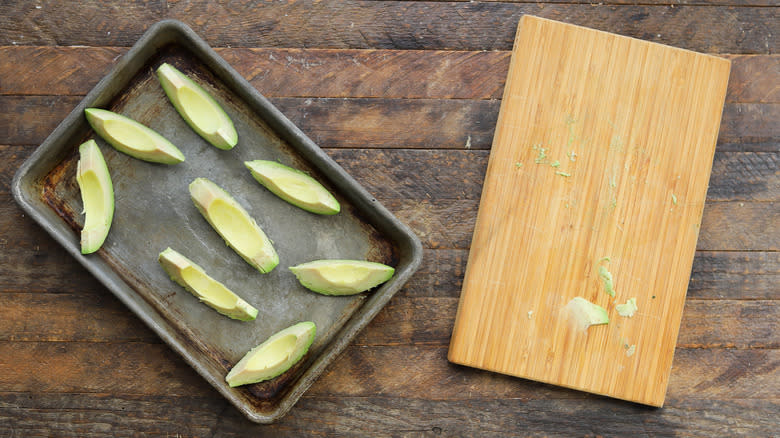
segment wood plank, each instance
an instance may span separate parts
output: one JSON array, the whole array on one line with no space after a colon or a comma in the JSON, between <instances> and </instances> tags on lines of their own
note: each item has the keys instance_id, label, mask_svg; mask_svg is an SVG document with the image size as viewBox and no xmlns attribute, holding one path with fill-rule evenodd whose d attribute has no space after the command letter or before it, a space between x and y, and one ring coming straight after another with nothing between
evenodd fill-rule
<instances>
[{"instance_id":1,"label":"wood plank","mask_svg":"<svg viewBox=\"0 0 780 438\"><path fill-rule=\"evenodd\" d=\"M381 198L418 199L480 199L489 155L489 151L475 150L407 150L381 149L377 150L359 149L327 149L330 155L373 194ZM780 153L716 152L706 202L739 201L752 201L771 202L780 198Z\"/></svg>"},{"instance_id":2,"label":"wood plank","mask_svg":"<svg viewBox=\"0 0 780 438\"><path fill-rule=\"evenodd\" d=\"M780 252L722 252L698 251L695 258L688 290L688 299L777 299L780 282Z\"/></svg>"},{"instance_id":3,"label":"wood plank","mask_svg":"<svg viewBox=\"0 0 780 438\"><path fill-rule=\"evenodd\" d=\"M313 436L482 436L486 434L505 436L582 436L593 434L608 436L619 430L624 434L634 436L659 436L672 429L681 434L696 435L760 436L779 426L773 414L780 406L773 400L747 399L730 401L670 400L663 410L653 410L617 401L592 397L568 400L521 399L431 400L422 398L364 397L303 397L282 421L272 425L257 425L249 422L216 395L212 398L83 394L34 394L1 392L0 400L0 431L10 430L10 436L27 436L55 434L73 434L83 437L104 437L108 431L115 436L137 435L232 436L261 436L290 437Z\"/></svg>"},{"instance_id":4,"label":"wood plank","mask_svg":"<svg viewBox=\"0 0 780 438\"><path fill-rule=\"evenodd\" d=\"M780 301L688 300L685 307L676 348L780 348L780 334L773 329L780 325ZM412 298L400 297L392 300L354 341L355 345L375 346L380 345L448 345L458 303L456 298ZM516 317L526 318L525 314Z\"/></svg>"},{"instance_id":5,"label":"wood plank","mask_svg":"<svg viewBox=\"0 0 780 438\"><path fill-rule=\"evenodd\" d=\"M326 149L327 153L371 193L379 198L416 199L479 199L489 156L489 150L443 150L379 149ZM743 201L772 202L780 197L780 155L771 153L735 152L716 152L706 202ZM0 202L9 193L13 173L32 152L33 147L0 146Z\"/></svg>"},{"instance_id":6,"label":"wood plank","mask_svg":"<svg viewBox=\"0 0 780 438\"><path fill-rule=\"evenodd\" d=\"M278 108L322 148L412 148L435 149L489 149L492 144L500 100L432 99L380 99L288 98L270 98ZM0 136L7 145L23 145L40 144L79 102L80 98L73 96L0 96ZM780 119L780 104L725 104L720 130L718 150L758 151L777 152L780 148L780 126L773 121Z\"/></svg>"},{"instance_id":7,"label":"wood plank","mask_svg":"<svg viewBox=\"0 0 780 438\"><path fill-rule=\"evenodd\" d=\"M780 153L754 153L716 152L714 159L707 197L708 202L713 201L737 201L744 200L768 202L773 202L780 199Z\"/></svg>"},{"instance_id":8,"label":"wood plank","mask_svg":"<svg viewBox=\"0 0 780 438\"><path fill-rule=\"evenodd\" d=\"M161 344L162 340L116 298L106 290L98 289L75 294L23 293L0 293L0 342L124 342L141 342L151 344Z\"/></svg>"},{"instance_id":9,"label":"wood plank","mask_svg":"<svg viewBox=\"0 0 780 438\"><path fill-rule=\"evenodd\" d=\"M67 436L90 437L152 435L157 436L209 436L217 425L219 416L227 409L227 402L214 391L210 397L154 397L127 395L119 397L106 394L59 394L24 392L0 392L0 432L7 436Z\"/></svg>"},{"instance_id":10,"label":"wood plank","mask_svg":"<svg viewBox=\"0 0 780 438\"><path fill-rule=\"evenodd\" d=\"M716 203L706 204L697 246L698 250L757 250L778 251L780 247L780 207L774 202L760 203ZM740 217L740 221L745 221L738 224L733 222L736 216Z\"/></svg>"},{"instance_id":11,"label":"wood plank","mask_svg":"<svg viewBox=\"0 0 780 438\"><path fill-rule=\"evenodd\" d=\"M175 395L184 395L204 397L214 395L214 389L165 344L134 343L24 342L0 342L0 358L13 358L13 361L1 360L0 367L4 376L0 376L0 387L4 391L27 392L58 392ZM20 367L20 362L26 366Z\"/></svg>"},{"instance_id":12,"label":"wood plank","mask_svg":"<svg viewBox=\"0 0 780 438\"><path fill-rule=\"evenodd\" d=\"M267 97L413 98L424 99L501 99L511 51L474 51L358 50L263 48L216 48L217 53ZM127 49L118 47L0 46L0 69L3 79L0 95L85 95ZM780 103L780 89L776 85L780 72L780 55L721 55L731 60L732 66L726 101L738 103ZM50 77L58 77L57 81L49 81ZM27 73L36 70L35 76Z\"/></svg>"},{"instance_id":13,"label":"wood plank","mask_svg":"<svg viewBox=\"0 0 780 438\"><path fill-rule=\"evenodd\" d=\"M698 238L697 249L701 251L776 251L780 244L780 234L777 230L780 212L775 203L751 202L706 203L700 232ZM464 249L470 247L478 203L471 200L414 200L380 199L380 201L405 223L410 226L421 239L426 247L434 249Z\"/></svg>"},{"instance_id":14,"label":"wood plank","mask_svg":"<svg viewBox=\"0 0 780 438\"><path fill-rule=\"evenodd\" d=\"M478 397L515 398L534 398L582 397L580 392L452 364L446 362L446 348L430 347L352 347L326 371L325 375L312 386L309 396L354 396L367 394L393 396L408 396L422 390L431 399L457 399ZM780 357L780 350L685 349L681 347L676 353L668 391L668 398L732 400L742 398L775 399L780 383L776 378Z\"/></svg>"},{"instance_id":15,"label":"wood plank","mask_svg":"<svg viewBox=\"0 0 780 438\"><path fill-rule=\"evenodd\" d=\"M39 228L33 225L30 233L23 233L20 242L35 242L31 245L10 246L0 243L0 293L109 294L107 290L72 257ZM780 253L755 251L741 252L724 252L698 251L695 257L687 294L688 299L725 299L748 300L777 299L777 284L780 284ZM418 297L459 297L468 254L468 249L425 249L425 262L420 269L399 292L399 296Z\"/></svg>"},{"instance_id":16,"label":"wood plank","mask_svg":"<svg viewBox=\"0 0 780 438\"><path fill-rule=\"evenodd\" d=\"M106 292L89 292L76 294L0 293L0 342L139 342L155 344L163 342L115 298ZM780 300L739 301L729 300L687 300L677 345L684 348L780 348L780 333L773 332L774 327L780 326ZM364 346L433 345L446 346L449 342L457 306L457 297L409 297L401 296L393 299L352 343Z\"/></svg>"},{"instance_id":17,"label":"wood plank","mask_svg":"<svg viewBox=\"0 0 780 438\"><path fill-rule=\"evenodd\" d=\"M278 3L247 3L239 0L217 4L200 1L162 3L146 1L127 6L115 0L110 2L86 1L76 9L55 0L40 1L41 8L32 8L23 3L5 5L0 18L0 45L54 45L131 46L149 25L162 18L173 18L186 22L212 46L251 47L292 47L481 50L510 50L519 18L526 13L553 19L564 19L571 23L702 52L725 53L777 53L779 31L773 8L715 6L706 8L706 15L696 6L683 6L560 4L441 2L407 2L367 1L321 2L302 0ZM90 17L90 25L85 28L79 17ZM231 26L214 26L229 21Z\"/></svg>"},{"instance_id":18,"label":"wood plank","mask_svg":"<svg viewBox=\"0 0 780 438\"><path fill-rule=\"evenodd\" d=\"M216 396L213 389L165 345L140 343L16 342L0 342L0 357L15 359L0 362L0 386L4 391L25 392L124 394L163 396L186 396L203 397ZM430 399L447 399L451 400L483 398L567 399L584 397L580 392L451 364L446 360L447 348L443 346L349 346L306 394L311 397L358 396L424 397ZM676 353L668 394L669 398L733 400L747 398L773 400L780 389L780 380L776 378L780 352L775 349L693 349L679 348ZM28 367L20 368L17 363L26 363Z\"/></svg>"},{"instance_id":19,"label":"wood plank","mask_svg":"<svg viewBox=\"0 0 780 438\"><path fill-rule=\"evenodd\" d=\"M706 204L697 243L697 251L777 251L780 246L780 234L777 227L780 222L780 210L774 202L718 202ZM422 241L425 247L433 249L466 249L470 247L479 200L399 199L384 199L376 198L403 222L410 226ZM23 220L17 205L0 205L0 214L10 212L13 216L0 216L0 229L14 230L3 237L5 246L11 247L26 239L27 233L35 233L38 227L28 219Z\"/></svg>"},{"instance_id":20,"label":"wood plank","mask_svg":"<svg viewBox=\"0 0 780 438\"><path fill-rule=\"evenodd\" d=\"M652 410L612 400L591 398L561 401L529 399L505 399L490 397L483 400L461 401L374 397L358 399L339 397L326 398L304 398L288 417L279 424L280 436L305 436L313 434L356 436L499 436L506 437L551 436L555 437L624 435L629 436L663 436L671 430L682 435L695 435L760 436L778 427L773 415L778 408L777 401L742 400L730 402L677 400L660 410ZM216 431L241 435L244 431L243 422L224 420ZM225 413L232 419L236 414L231 410Z\"/></svg>"},{"instance_id":21,"label":"wood plank","mask_svg":"<svg viewBox=\"0 0 780 438\"><path fill-rule=\"evenodd\" d=\"M780 253L755 251L739 252L724 252L698 251L694 259L687 295L687 300L778 300L777 284L780 284ZM401 291L399 296L416 297L459 297L468 254L468 250L443 249L437 250L426 249L424 258L426 262Z\"/></svg>"}]
</instances>

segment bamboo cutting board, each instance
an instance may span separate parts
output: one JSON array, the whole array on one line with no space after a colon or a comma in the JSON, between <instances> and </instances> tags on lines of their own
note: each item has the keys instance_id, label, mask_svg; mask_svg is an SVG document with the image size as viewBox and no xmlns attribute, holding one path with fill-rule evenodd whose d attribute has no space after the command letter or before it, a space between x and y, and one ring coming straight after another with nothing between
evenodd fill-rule
<instances>
[{"instance_id":1,"label":"bamboo cutting board","mask_svg":"<svg viewBox=\"0 0 780 438\"><path fill-rule=\"evenodd\" d=\"M449 352L452 362L655 406L663 404L702 215L730 67L728 60L526 15L520 21L496 129ZM583 328L573 324L566 304L578 295L606 309L610 323ZM620 316L615 306L635 297L638 309L632 317ZM610 275L614 298L608 294L606 276Z\"/></svg>"}]
</instances>

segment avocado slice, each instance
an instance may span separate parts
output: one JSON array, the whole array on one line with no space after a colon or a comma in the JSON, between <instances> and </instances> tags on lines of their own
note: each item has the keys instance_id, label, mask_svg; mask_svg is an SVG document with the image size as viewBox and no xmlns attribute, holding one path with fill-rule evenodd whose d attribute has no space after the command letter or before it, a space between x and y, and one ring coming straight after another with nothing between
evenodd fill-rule
<instances>
[{"instance_id":1,"label":"avocado slice","mask_svg":"<svg viewBox=\"0 0 780 438\"><path fill-rule=\"evenodd\" d=\"M256 347L251 350L230 370L225 379L230 387L234 387L247 384L256 383L272 379L287 371L305 355L314 340L317 328L313 322L308 321L299 323L278 332Z\"/></svg>"},{"instance_id":2,"label":"avocado slice","mask_svg":"<svg viewBox=\"0 0 780 438\"><path fill-rule=\"evenodd\" d=\"M89 254L95 252L102 246L108 234L113 218L115 204L112 181L104 158L95 140L89 140L79 146L79 160L77 164L77 173L76 178L81 194L85 216L85 222L81 232L81 254Z\"/></svg>"},{"instance_id":3,"label":"avocado slice","mask_svg":"<svg viewBox=\"0 0 780 438\"><path fill-rule=\"evenodd\" d=\"M205 178L197 178L189 186L191 197L195 205L204 217L227 243L231 247L246 261L262 273L267 273L274 269L279 263L279 258L270 240L258 225L230 194L211 181Z\"/></svg>"},{"instance_id":4,"label":"avocado slice","mask_svg":"<svg viewBox=\"0 0 780 438\"><path fill-rule=\"evenodd\" d=\"M245 301L221 283L213 279L199 266L181 254L170 248L168 248L159 254L158 261L163 268L173 280L195 296L202 302L218 312L231 318L243 321L250 321L256 318L258 310Z\"/></svg>"},{"instance_id":5,"label":"avocado slice","mask_svg":"<svg viewBox=\"0 0 780 438\"><path fill-rule=\"evenodd\" d=\"M191 128L202 137L214 146L220 149L227 150L231 149L237 144L238 136L232 121L222 108L209 93L187 76L171 65L164 63L157 70L157 76L166 94L178 112Z\"/></svg>"},{"instance_id":6,"label":"avocado slice","mask_svg":"<svg viewBox=\"0 0 780 438\"><path fill-rule=\"evenodd\" d=\"M389 280L394 273L394 268L383 264L356 260L318 260L294 266L289 268L298 279L303 286L315 292L326 295L352 295L363 292Z\"/></svg>"},{"instance_id":7,"label":"avocado slice","mask_svg":"<svg viewBox=\"0 0 780 438\"><path fill-rule=\"evenodd\" d=\"M340 204L332 194L316 180L307 174L301 171L276 162L263 160L245 161L246 167L250 170L252 175L258 182L280 198L302 209L316 214L329 215L334 215L340 212Z\"/></svg>"},{"instance_id":8,"label":"avocado slice","mask_svg":"<svg viewBox=\"0 0 780 438\"><path fill-rule=\"evenodd\" d=\"M575 297L565 307L569 313L570 320L579 330L586 330L590 325L608 324L609 320L607 312L604 308L589 301L581 297Z\"/></svg>"},{"instance_id":9,"label":"avocado slice","mask_svg":"<svg viewBox=\"0 0 780 438\"><path fill-rule=\"evenodd\" d=\"M169 141L153 130L129 118L113 112L96 108L86 108L85 113L87 120L98 135L118 150L135 158L151 162L166 164L174 164L184 161L185 157L179 149Z\"/></svg>"}]
</instances>

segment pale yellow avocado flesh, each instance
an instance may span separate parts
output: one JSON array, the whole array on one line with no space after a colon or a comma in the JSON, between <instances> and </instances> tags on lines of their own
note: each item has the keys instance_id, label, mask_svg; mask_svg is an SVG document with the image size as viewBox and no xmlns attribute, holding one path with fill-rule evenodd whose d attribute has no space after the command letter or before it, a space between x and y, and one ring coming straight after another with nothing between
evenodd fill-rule
<instances>
[{"instance_id":1,"label":"pale yellow avocado flesh","mask_svg":"<svg viewBox=\"0 0 780 438\"><path fill-rule=\"evenodd\" d=\"M159 263L172 279L206 304L222 314L232 318L244 321L254 320L259 311L221 283L211 277L199 266L181 254L170 248L168 248L159 255Z\"/></svg>"},{"instance_id":2,"label":"pale yellow avocado flesh","mask_svg":"<svg viewBox=\"0 0 780 438\"><path fill-rule=\"evenodd\" d=\"M564 307L568 314L569 322L578 330L585 330L592 325L609 324L609 318L607 312L604 308L581 297L575 297Z\"/></svg>"},{"instance_id":3,"label":"pale yellow avocado flesh","mask_svg":"<svg viewBox=\"0 0 780 438\"><path fill-rule=\"evenodd\" d=\"M177 147L158 133L132 119L110 111L96 108L86 108L85 115L89 123L98 135L119 151L138 159L151 162L166 164L174 164L184 161L185 157Z\"/></svg>"},{"instance_id":4,"label":"pale yellow avocado flesh","mask_svg":"<svg viewBox=\"0 0 780 438\"><path fill-rule=\"evenodd\" d=\"M78 147L80 156L77 165L77 183L80 189L85 217L85 222L81 232L81 254L88 254L97 251L103 244L109 232L113 218L115 204L113 186L106 162L95 140L89 140Z\"/></svg>"},{"instance_id":5,"label":"pale yellow avocado flesh","mask_svg":"<svg viewBox=\"0 0 780 438\"><path fill-rule=\"evenodd\" d=\"M222 108L211 95L198 84L170 64L164 63L157 70L158 79L166 94L177 111L189 126L203 138L216 147L225 150L229 150L237 144L238 136L232 121Z\"/></svg>"},{"instance_id":6,"label":"pale yellow avocado flesh","mask_svg":"<svg viewBox=\"0 0 780 438\"><path fill-rule=\"evenodd\" d=\"M289 358L294 351L299 337L294 334L288 334L279 338L274 342L268 345L253 355L246 365L246 369L256 371L268 369L273 367L277 367Z\"/></svg>"},{"instance_id":7,"label":"pale yellow avocado flesh","mask_svg":"<svg viewBox=\"0 0 780 438\"><path fill-rule=\"evenodd\" d=\"M190 184L190 192L194 203L203 216L234 251L262 273L267 273L274 269L279 263L279 258L270 240L263 231L242 207L225 191L209 180L204 178L198 178Z\"/></svg>"},{"instance_id":8,"label":"pale yellow avocado flesh","mask_svg":"<svg viewBox=\"0 0 780 438\"><path fill-rule=\"evenodd\" d=\"M303 286L315 292L327 295L351 295L363 292L389 280L394 273L394 268L383 264L357 260L319 260L294 266L289 268L296 276Z\"/></svg>"},{"instance_id":9,"label":"pale yellow avocado flesh","mask_svg":"<svg viewBox=\"0 0 780 438\"><path fill-rule=\"evenodd\" d=\"M230 371L226 376L225 380L231 387L260 382L272 379L284 373L303 358L314 340L316 333L316 327L313 322L305 321L294 325L278 332L256 347L247 352L244 356Z\"/></svg>"},{"instance_id":10,"label":"pale yellow avocado flesh","mask_svg":"<svg viewBox=\"0 0 780 438\"><path fill-rule=\"evenodd\" d=\"M250 170L253 176L258 182L280 198L300 208L316 214L331 215L339 213L340 205L336 198L316 180L309 175L296 169L271 161L263 160L245 161L246 167Z\"/></svg>"},{"instance_id":11,"label":"pale yellow avocado flesh","mask_svg":"<svg viewBox=\"0 0 780 438\"><path fill-rule=\"evenodd\" d=\"M103 122L104 130L115 140L128 145L133 145L134 149L140 152L149 152L155 150L155 139L145 131L140 129L121 120L112 120L110 119Z\"/></svg>"}]
</instances>

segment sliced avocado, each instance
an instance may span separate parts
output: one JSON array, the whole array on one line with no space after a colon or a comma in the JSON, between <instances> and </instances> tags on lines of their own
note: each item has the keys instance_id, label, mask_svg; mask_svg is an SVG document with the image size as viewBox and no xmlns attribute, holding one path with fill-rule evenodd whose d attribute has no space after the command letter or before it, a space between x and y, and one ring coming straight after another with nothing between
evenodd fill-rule
<instances>
[{"instance_id":1,"label":"sliced avocado","mask_svg":"<svg viewBox=\"0 0 780 438\"><path fill-rule=\"evenodd\" d=\"M77 173L76 178L81 194L85 216L85 222L81 234L81 254L88 254L97 251L103 244L108 234L113 218L115 204L112 181L104 158L95 140L89 140L78 147L80 156L77 165Z\"/></svg>"},{"instance_id":2,"label":"sliced avocado","mask_svg":"<svg viewBox=\"0 0 780 438\"><path fill-rule=\"evenodd\" d=\"M166 94L178 112L193 130L214 146L220 149L227 150L231 149L237 144L238 136L232 121L219 104L215 101L213 97L194 81L171 65L164 63L157 70L157 76Z\"/></svg>"},{"instance_id":3,"label":"sliced avocado","mask_svg":"<svg viewBox=\"0 0 780 438\"><path fill-rule=\"evenodd\" d=\"M221 283L213 279L199 266L181 254L170 248L168 248L159 254L158 261L163 268L173 280L197 297L200 301L222 314L234 319L245 321L250 321L256 318L258 310L245 301Z\"/></svg>"},{"instance_id":4,"label":"sliced avocado","mask_svg":"<svg viewBox=\"0 0 780 438\"><path fill-rule=\"evenodd\" d=\"M296 276L303 286L315 292L326 295L351 295L363 292L389 280L394 273L394 268L383 264L356 260L318 260L294 266L289 268Z\"/></svg>"},{"instance_id":5,"label":"sliced avocado","mask_svg":"<svg viewBox=\"0 0 780 438\"><path fill-rule=\"evenodd\" d=\"M129 118L113 112L96 108L87 108L84 112L89 123L98 135L118 150L135 158L151 162L166 164L174 164L184 161L185 157L177 147L155 131Z\"/></svg>"},{"instance_id":6,"label":"sliced avocado","mask_svg":"<svg viewBox=\"0 0 780 438\"><path fill-rule=\"evenodd\" d=\"M314 340L316 332L315 323L306 321L299 323L278 332L259 345L248 352L230 371L225 378L230 387L254 383L272 379L287 371L305 355Z\"/></svg>"},{"instance_id":7,"label":"sliced avocado","mask_svg":"<svg viewBox=\"0 0 780 438\"><path fill-rule=\"evenodd\" d=\"M340 212L340 204L332 194L316 180L307 174L298 170L272 161L258 160L244 162L246 166L250 171L254 178L273 193L287 202L312 213L326 215L334 215Z\"/></svg>"},{"instance_id":8,"label":"sliced avocado","mask_svg":"<svg viewBox=\"0 0 780 438\"><path fill-rule=\"evenodd\" d=\"M609 323L607 312L604 308L589 301L581 297L575 297L565 306L569 314L570 320L579 330L585 330L592 325L605 324Z\"/></svg>"},{"instance_id":9,"label":"sliced avocado","mask_svg":"<svg viewBox=\"0 0 780 438\"><path fill-rule=\"evenodd\" d=\"M267 273L274 269L279 263L279 258L270 240L258 225L231 195L211 181L205 178L197 178L189 186L190 194L195 205L204 217L228 244L232 248L251 265L263 273Z\"/></svg>"}]
</instances>

